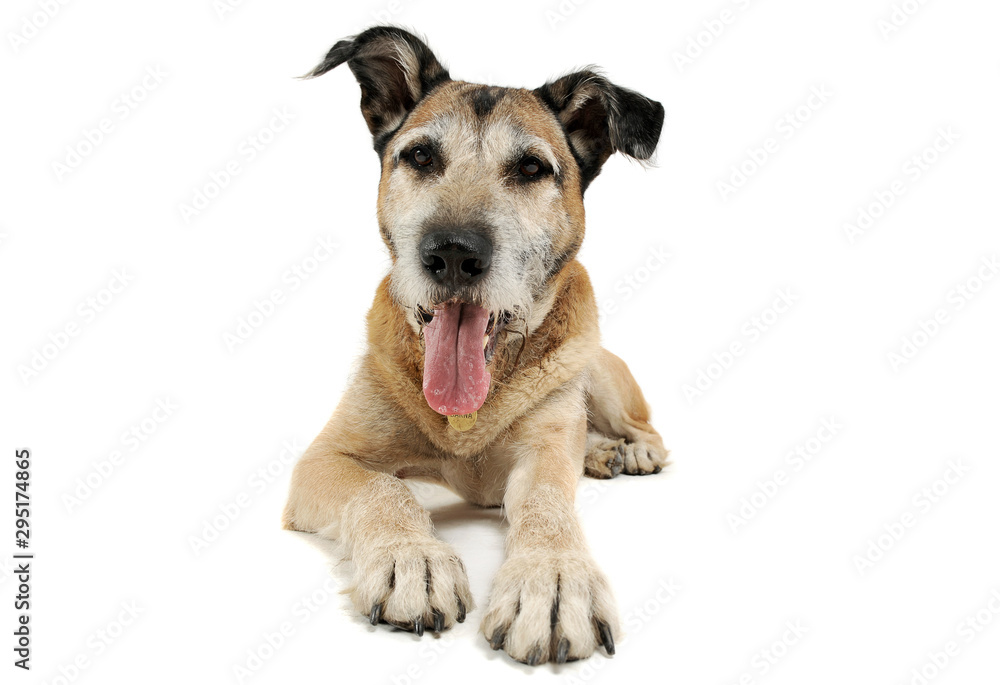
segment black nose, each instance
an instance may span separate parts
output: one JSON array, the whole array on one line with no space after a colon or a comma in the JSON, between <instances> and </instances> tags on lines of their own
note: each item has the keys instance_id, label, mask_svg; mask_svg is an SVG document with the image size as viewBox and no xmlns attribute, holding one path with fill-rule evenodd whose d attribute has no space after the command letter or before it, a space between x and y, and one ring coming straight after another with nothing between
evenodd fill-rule
<instances>
[{"instance_id":1,"label":"black nose","mask_svg":"<svg viewBox=\"0 0 1000 685\"><path fill-rule=\"evenodd\" d=\"M435 231L426 235L421 241L419 247L421 261L426 271L434 281L451 288L471 285L481 280L489 270L492 254L492 244L484 235L470 231Z\"/></svg>"}]
</instances>

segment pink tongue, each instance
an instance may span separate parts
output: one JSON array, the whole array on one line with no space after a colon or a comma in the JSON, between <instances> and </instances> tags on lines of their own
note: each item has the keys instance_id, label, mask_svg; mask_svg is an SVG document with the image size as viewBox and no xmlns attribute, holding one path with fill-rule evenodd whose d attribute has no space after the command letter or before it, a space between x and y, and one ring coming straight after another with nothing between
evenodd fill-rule
<instances>
[{"instance_id":1,"label":"pink tongue","mask_svg":"<svg viewBox=\"0 0 1000 685\"><path fill-rule=\"evenodd\" d=\"M442 415L467 414L479 409L485 401L491 378L486 369L483 347L483 342L489 318L488 311L472 304L450 303L436 310L433 320L424 328L425 348L423 387L425 398L431 408Z\"/></svg>"}]
</instances>

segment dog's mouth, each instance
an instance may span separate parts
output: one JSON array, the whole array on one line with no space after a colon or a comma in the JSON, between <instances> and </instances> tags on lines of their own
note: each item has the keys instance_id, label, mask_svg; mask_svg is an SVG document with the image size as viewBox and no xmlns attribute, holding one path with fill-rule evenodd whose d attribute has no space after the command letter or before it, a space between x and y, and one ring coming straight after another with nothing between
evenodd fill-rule
<instances>
[{"instance_id":1,"label":"dog's mouth","mask_svg":"<svg viewBox=\"0 0 1000 685\"><path fill-rule=\"evenodd\" d=\"M418 307L416 313L423 325L424 347L423 392L428 405L441 415L455 415L468 414L479 409L487 397L492 377L488 368L495 352L498 332L509 318L509 314L491 312L477 305L457 300L451 300L444 303L427 307Z\"/></svg>"}]
</instances>

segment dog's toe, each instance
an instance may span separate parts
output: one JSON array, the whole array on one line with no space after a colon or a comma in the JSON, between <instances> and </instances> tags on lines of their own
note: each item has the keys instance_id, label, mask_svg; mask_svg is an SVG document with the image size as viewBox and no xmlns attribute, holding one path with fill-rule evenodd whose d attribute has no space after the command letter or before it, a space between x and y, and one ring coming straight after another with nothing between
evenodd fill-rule
<instances>
[{"instance_id":1,"label":"dog's toe","mask_svg":"<svg viewBox=\"0 0 1000 685\"><path fill-rule=\"evenodd\" d=\"M467 608L474 606L464 566L452 549L444 542L431 538L374 549L361 560L354 559L358 567L352 598L356 607L372 624L385 623L421 635L427 630L440 632L465 619Z\"/></svg>"},{"instance_id":2,"label":"dog's toe","mask_svg":"<svg viewBox=\"0 0 1000 685\"><path fill-rule=\"evenodd\" d=\"M483 619L482 632L494 650L502 648L514 659L531 666L548 662L565 663L590 656L603 643L609 655L614 653L613 633L617 615L610 589L604 576L587 555L543 552L516 556L505 561L495 579L489 607Z\"/></svg>"},{"instance_id":3,"label":"dog's toe","mask_svg":"<svg viewBox=\"0 0 1000 685\"><path fill-rule=\"evenodd\" d=\"M623 472L629 475L646 475L658 473L668 464L668 451L641 441L624 443L624 461Z\"/></svg>"}]
</instances>

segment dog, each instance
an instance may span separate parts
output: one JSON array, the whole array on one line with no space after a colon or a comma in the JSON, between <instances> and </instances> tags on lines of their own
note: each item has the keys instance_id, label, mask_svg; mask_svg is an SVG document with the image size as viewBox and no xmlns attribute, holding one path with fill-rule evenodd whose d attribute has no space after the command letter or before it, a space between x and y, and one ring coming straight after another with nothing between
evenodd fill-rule
<instances>
[{"instance_id":1,"label":"dog","mask_svg":"<svg viewBox=\"0 0 1000 685\"><path fill-rule=\"evenodd\" d=\"M361 87L361 111L382 164L376 219L392 263L367 316L367 350L335 413L295 466L282 526L338 540L357 571L350 594L353 606L371 621L416 632L440 632L465 619L475 606L462 560L450 546L435 536L431 519L402 481L414 478L444 485L471 503L485 507L502 506L509 525L503 563L496 576L480 628L490 645L525 663L564 662L588 657L601 646L612 656L620 622L610 585L588 550L573 504L580 474L598 478L659 473L669 454L650 422L650 409L626 364L600 346L596 301L586 271L576 258L584 233L583 194L612 152L647 161L656 148L664 120L663 106L589 69L571 73L532 90L481 85L454 80L423 41L400 27L378 26L336 43L307 77L317 77L346 62Z\"/></svg>"}]
</instances>

